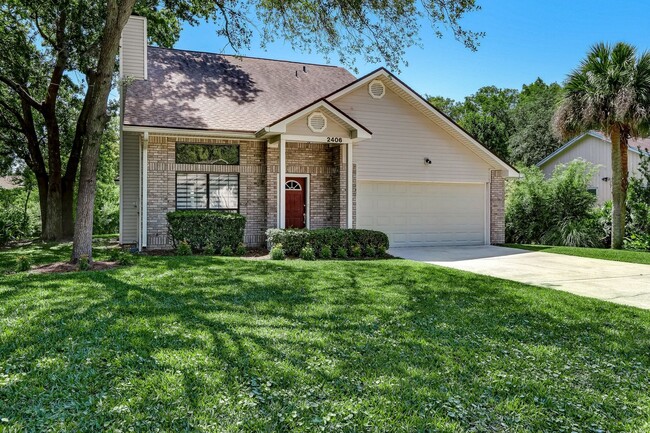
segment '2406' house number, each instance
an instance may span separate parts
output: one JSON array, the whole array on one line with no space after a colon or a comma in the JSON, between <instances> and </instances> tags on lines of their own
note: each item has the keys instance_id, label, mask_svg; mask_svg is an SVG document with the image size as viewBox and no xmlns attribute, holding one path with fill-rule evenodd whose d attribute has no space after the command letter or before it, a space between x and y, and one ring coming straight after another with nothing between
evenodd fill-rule
<instances>
[{"instance_id":1,"label":"'2406' house number","mask_svg":"<svg viewBox=\"0 0 650 433\"><path fill-rule=\"evenodd\" d=\"M327 143L342 143L343 141L344 140L340 137L327 137Z\"/></svg>"}]
</instances>

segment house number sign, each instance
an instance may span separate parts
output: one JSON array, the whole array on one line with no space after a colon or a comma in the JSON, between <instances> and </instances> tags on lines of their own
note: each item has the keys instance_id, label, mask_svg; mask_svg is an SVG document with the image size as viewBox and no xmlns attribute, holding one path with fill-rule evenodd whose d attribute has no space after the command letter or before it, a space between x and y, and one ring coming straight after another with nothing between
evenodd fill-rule
<instances>
[{"instance_id":1,"label":"house number sign","mask_svg":"<svg viewBox=\"0 0 650 433\"><path fill-rule=\"evenodd\" d=\"M327 143L341 143L343 142L343 138L339 137L327 137Z\"/></svg>"}]
</instances>

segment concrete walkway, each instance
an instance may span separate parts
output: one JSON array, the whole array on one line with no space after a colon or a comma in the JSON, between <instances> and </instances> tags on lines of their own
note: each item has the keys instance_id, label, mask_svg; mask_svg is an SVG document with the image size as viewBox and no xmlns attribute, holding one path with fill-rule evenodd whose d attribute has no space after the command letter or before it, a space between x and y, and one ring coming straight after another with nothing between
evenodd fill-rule
<instances>
[{"instance_id":1,"label":"concrete walkway","mask_svg":"<svg viewBox=\"0 0 650 433\"><path fill-rule=\"evenodd\" d=\"M389 253L398 257L496 277L565 291L576 294L646 309L650 309L650 265L636 264L595 259L493 246L470 247L427 247L391 248Z\"/></svg>"}]
</instances>

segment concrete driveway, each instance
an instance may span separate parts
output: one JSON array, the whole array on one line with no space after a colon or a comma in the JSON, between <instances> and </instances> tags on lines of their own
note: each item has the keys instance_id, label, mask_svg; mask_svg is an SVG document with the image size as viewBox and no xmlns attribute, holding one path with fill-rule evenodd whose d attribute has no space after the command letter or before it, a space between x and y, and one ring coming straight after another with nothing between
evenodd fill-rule
<instances>
[{"instance_id":1,"label":"concrete driveway","mask_svg":"<svg viewBox=\"0 0 650 433\"><path fill-rule=\"evenodd\" d=\"M470 247L425 247L391 248L389 253L398 257L496 277L565 291L576 294L646 309L650 309L650 265L635 264L516 249L492 246L474 246Z\"/></svg>"}]
</instances>

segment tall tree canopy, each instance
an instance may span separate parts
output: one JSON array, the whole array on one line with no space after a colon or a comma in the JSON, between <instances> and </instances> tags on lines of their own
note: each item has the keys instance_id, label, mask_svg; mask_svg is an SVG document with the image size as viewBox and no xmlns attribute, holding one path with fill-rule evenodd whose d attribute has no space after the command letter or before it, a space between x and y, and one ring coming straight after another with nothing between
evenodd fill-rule
<instances>
[{"instance_id":1,"label":"tall tree canopy","mask_svg":"<svg viewBox=\"0 0 650 433\"><path fill-rule=\"evenodd\" d=\"M562 140L553 134L552 119L556 108L560 101L562 93L562 87L556 83L547 84L539 77L534 83L522 86L518 102L512 113L513 131L509 138L508 144L511 162L528 166L535 164L554 151L562 144Z\"/></svg>"},{"instance_id":2,"label":"tall tree canopy","mask_svg":"<svg viewBox=\"0 0 650 433\"><path fill-rule=\"evenodd\" d=\"M612 174L612 248L620 249L623 245L626 221L626 201L628 178L627 155L628 139L648 132L650 125L650 53L646 52L638 55L635 47L625 43L618 43L612 46L604 43L600 43L593 46L577 69L568 76L562 101L554 117L554 127L559 137L567 138L592 129L599 130L608 135L611 141Z\"/></svg>"},{"instance_id":3,"label":"tall tree canopy","mask_svg":"<svg viewBox=\"0 0 650 433\"><path fill-rule=\"evenodd\" d=\"M216 23L218 35L226 37L235 52L250 45L254 32L259 31L264 44L277 39L287 40L294 48L304 50L313 49L326 55L336 54L343 64L353 65L357 59L383 63L390 68L399 69L406 48L419 44L422 19L427 18L434 33L441 38L446 28L469 49L475 49L481 34L462 28L460 22L465 14L479 9L474 0L401 0L390 2L363 2L312 0L289 1L283 0L104 0L7 0L0 5L0 43L8 49L0 61L0 128L22 143L14 152L40 177L39 191L47 208L45 237L62 238L64 222L72 219L65 216L61 197L74 185L80 160L78 195L74 233L73 260L85 255L92 257L91 247L97 164L102 136L110 116L108 98L115 81L116 63L121 32L130 15L134 12L149 18L149 42L170 47L178 37L183 23L196 24L204 20ZM79 99L79 111L67 110L65 92L73 92Z\"/></svg>"},{"instance_id":4,"label":"tall tree canopy","mask_svg":"<svg viewBox=\"0 0 650 433\"><path fill-rule=\"evenodd\" d=\"M468 132L494 153L505 160L509 160L508 149L508 141L514 130L514 124L512 116L512 112L517 103L518 97L518 91L514 89L501 89L494 86L481 87L476 93L465 98L464 102L455 102L451 99L438 96L427 96L428 101L433 105L449 116Z\"/></svg>"}]
</instances>

